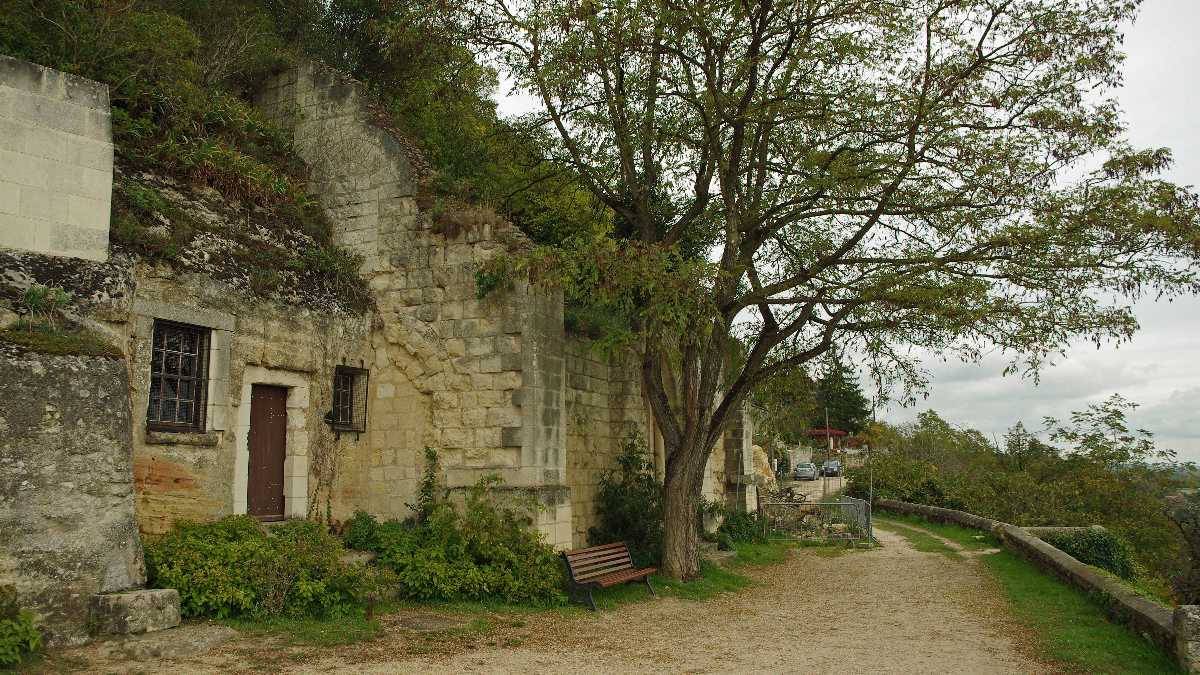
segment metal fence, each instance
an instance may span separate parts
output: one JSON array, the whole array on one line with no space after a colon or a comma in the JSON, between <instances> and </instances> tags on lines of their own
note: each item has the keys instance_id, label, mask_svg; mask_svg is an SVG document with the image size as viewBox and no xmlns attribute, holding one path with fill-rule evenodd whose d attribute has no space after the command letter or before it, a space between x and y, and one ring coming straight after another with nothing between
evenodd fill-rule
<instances>
[{"instance_id":1,"label":"metal fence","mask_svg":"<svg viewBox=\"0 0 1200 675\"><path fill-rule=\"evenodd\" d=\"M834 500L813 502L765 501L759 504L766 523L774 535L786 538L855 543L860 541L873 542L871 505L867 501L847 496L842 496Z\"/></svg>"}]
</instances>

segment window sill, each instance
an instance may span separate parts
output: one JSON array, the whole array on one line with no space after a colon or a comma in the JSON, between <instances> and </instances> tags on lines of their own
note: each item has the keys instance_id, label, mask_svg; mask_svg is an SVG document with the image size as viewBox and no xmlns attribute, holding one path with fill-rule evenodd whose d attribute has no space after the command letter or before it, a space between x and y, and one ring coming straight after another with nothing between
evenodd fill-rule
<instances>
[{"instance_id":1,"label":"window sill","mask_svg":"<svg viewBox=\"0 0 1200 675\"><path fill-rule=\"evenodd\" d=\"M210 447L214 447L218 445L220 438L220 432L215 431L203 432L181 432L154 430L147 429L145 433L145 443L152 445L186 445Z\"/></svg>"}]
</instances>

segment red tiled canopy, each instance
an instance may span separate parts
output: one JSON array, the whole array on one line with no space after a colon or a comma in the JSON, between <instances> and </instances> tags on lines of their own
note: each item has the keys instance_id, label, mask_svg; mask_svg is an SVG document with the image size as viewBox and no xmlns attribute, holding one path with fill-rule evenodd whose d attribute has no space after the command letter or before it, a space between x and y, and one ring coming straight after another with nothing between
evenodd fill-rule
<instances>
[{"instance_id":1,"label":"red tiled canopy","mask_svg":"<svg viewBox=\"0 0 1200 675\"><path fill-rule=\"evenodd\" d=\"M850 435L847 431L840 430L827 427L822 428L817 428L811 429L807 432L809 436L818 437L840 437Z\"/></svg>"}]
</instances>

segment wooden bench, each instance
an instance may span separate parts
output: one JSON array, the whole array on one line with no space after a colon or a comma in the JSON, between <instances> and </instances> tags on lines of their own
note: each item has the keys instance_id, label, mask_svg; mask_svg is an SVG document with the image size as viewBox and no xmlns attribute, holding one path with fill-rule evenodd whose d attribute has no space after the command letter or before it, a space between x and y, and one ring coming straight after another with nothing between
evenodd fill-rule
<instances>
[{"instance_id":1,"label":"wooden bench","mask_svg":"<svg viewBox=\"0 0 1200 675\"><path fill-rule=\"evenodd\" d=\"M620 584L641 581L645 583L651 595L656 596L649 577L657 568L634 568L627 545L623 542L561 552L568 572L572 599L586 591L586 598L593 612L597 610L592 594L594 588L606 588Z\"/></svg>"}]
</instances>

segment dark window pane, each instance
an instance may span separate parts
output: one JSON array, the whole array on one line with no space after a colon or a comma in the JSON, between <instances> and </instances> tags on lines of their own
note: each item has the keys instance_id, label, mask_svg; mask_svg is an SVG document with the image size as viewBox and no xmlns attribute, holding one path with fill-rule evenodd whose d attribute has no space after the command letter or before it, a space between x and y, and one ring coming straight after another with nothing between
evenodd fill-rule
<instances>
[{"instance_id":1,"label":"dark window pane","mask_svg":"<svg viewBox=\"0 0 1200 675\"><path fill-rule=\"evenodd\" d=\"M191 401L193 398L193 383L190 381L181 381L179 384L179 388L178 395L181 400Z\"/></svg>"},{"instance_id":2,"label":"dark window pane","mask_svg":"<svg viewBox=\"0 0 1200 675\"><path fill-rule=\"evenodd\" d=\"M181 402L178 409L178 416L176 421L182 424L190 424L192 421L192 415L191 404Z\"/></svg>"},{"instance_id":3,"label":"dark window pane","mask_svg":"<svg viewBox=\"0 0 1200 675\"><path fill-rule=\"evenodd\" d=\"M147 416L150 421L160 421L160 399L153 395L150 399Z\"/></svg>"},{"instance_id":4,"label":"dark window pane","mask_svg":"<svg viewBox=\"0 0 1200 675\"><path fill-rule=\"evenodd\" d=\"M196 359L194 356L183 356L180 361L180 375L190 377L194 375L194 367Z\"/></svg>"},{"instance_id":5,"label":"dark window pane","mask_svg":"<svg viewBox=\"0 0 1200 675\"><path fill-rule=\"evenodd\" d=\"M169 374L178 374L180 371L180 356L169 352L166 357L166 363L164 371Z\"/></svg>"},{"instance_id":6,"label":"dark window pane","mask_svg":"<svg viewBox=\"0 0 1200 675\"><path fill-rule=\"evenodd\" d=\"M176 352L180 351L182 344L182 335L181 331L174 329L168 329L166 332L166 350Z\"/></svg>"},{"instance_id":7,"label":"dark window pane","mask_svg":"<svg viewBox=\"0 0 1200 675\"><path fill-rule=\"evenodd\" d=\"M152 373L158 373L162 371L163 358L163 354L162 350L155 348L152 355L151 368Z\"/></svg>"},{"instance_id":8,"label":"dark window pane","mask_svg":"<svg viewBox=\"0 0 1200 675\"><path fill-rule=\"evenodd\" d=\"M164 399L173 399L177 398L177 390L178 382L171 378L163 378L163 385L161 395Z\"/></svg>"}]
</instances>

